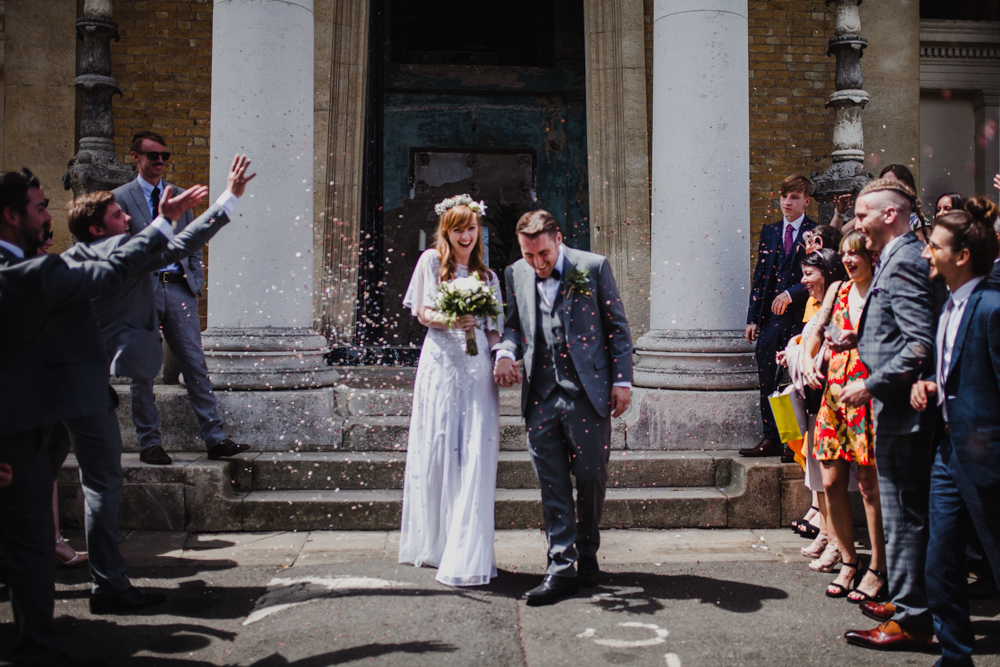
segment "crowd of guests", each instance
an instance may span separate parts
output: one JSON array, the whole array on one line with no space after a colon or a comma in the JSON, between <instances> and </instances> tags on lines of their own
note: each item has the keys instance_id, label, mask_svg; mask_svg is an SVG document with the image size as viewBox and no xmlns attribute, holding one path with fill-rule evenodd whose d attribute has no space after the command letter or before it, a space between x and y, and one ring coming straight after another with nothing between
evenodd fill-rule
<instances>
[{"instance_id":1,"label":"crowd of guests","mask_svg":"<svg viewBox=\"0 0 1000 667\"><path fill-rule=\"evenodd\" d=\"M998 596L995 575L1000 574L1000 520L991 512L1000 500L1000 258L1000 223L995 202L950 191L937 197L932 216L922 211L911 172L903 165L891 165L858 193L850 220L851 196L839 197L831 224L818 225L805 216L813 185L805 176L789 176L781 186L782 223L764 227L754 276L746 338L756 343L764 437L757 446L740 451L743 456L781 455L783 462L800 462L813 501L808 513L792 527L813 542L801 550L813 571L838 574L826 587L826 595L858 604L861 612L881 624L874 629L846 631L847 642L876 649L921 649L936 637L943 653L938 665L971 665L975 638L969 615L969 598ZM780 431L768 397L781 394L793 396L802 438ZM866 563L858 556L851 490L860 491L871 552Z\"/></svg>"},{"instance_id":2,"label":"crowd of guests","mask_svg":"<svg viewBox=\"0 0 1000 667\"><path fill-rule=\"evenodd\" d=\"M160 135L145 131L134 138L132 156L139 168L135 181L114 192L99 191L79 196L69 205L67 225L78 242L60 255L49 254L52 218L41 182L29 169L0 173L0 384L18 389L6 392L0 406L0 582L8 584L17 638L10 650L16 665L105 665L104 661L77 662L60 651L54 623L54 565L89 565L92 581L89 605L92 614L125 614L166 601L165 595L132 586L118 542L118 512L122 489L122 444L117 414L117 393L109 386L109 374L132 378L133 415L139 428L145 426L142 461L158 466L171 463L159 446L151 386L163 359L161 330L181 360L190 399L200 419L209 459L226 458L249 448L226 439L207 378L195 305L201 284L200 257L204 244L226 225L253 174L246 174L250 161L240 154L233 159L224 194L196 220L190 211L206 197L208 188L196 185L180 193L159 178L169 154ZM87 555L78 554L60 537L55 478L71 447L77 459L84 502ZM134 414L145 398L147 411L141 420Z\"/></svg>"}]
</instances>

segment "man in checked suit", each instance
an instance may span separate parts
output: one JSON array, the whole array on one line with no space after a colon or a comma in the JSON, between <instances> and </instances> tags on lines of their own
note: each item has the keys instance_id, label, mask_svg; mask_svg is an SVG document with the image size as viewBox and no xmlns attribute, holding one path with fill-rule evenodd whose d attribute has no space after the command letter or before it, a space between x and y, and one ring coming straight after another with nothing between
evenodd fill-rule
<instances>
[{"instance_id":1,"label":"man in checked suit","mask_svg":"<svg viewBox=\"0 0 1000 667\"><path fill-rule=\"evenodd\" d=\"M605 498L610 447L611 417L619 417L629 406L632 375L632 346L628 322L607 258L564 246L557 220L545 210L523 215L516 228L523 258L506 269L507 308L504 335L495 346L495 378L502 387L522 381L514 360L523 357L522 413L528 430L528 446L540 485L548 549L548 565L543 583L525 594L528 605L546 605L578 592L578 585L597 586L600 574L597 552L600 545L599 525ZM576 478L576 512L571 475Z\"/></svg>"},{"instance_id":2,"label":"man in checked suit","mask_svg":"<svg viewBox=\"0 0 1000 667\"><path fill-rule=\"evenodd\" d=\"M855 408L872 401L876 439L875 450L887 556L889 603L862 602L860 611L883 623L871 631L849 631L844 635L849 643L871 648L912 650L926 647L933 637L932 619L928 609L924 575L926 557L933 415L916 411L910 404L910 389L914 382L933 374L935 323L934 296L926 260L921 257L925 244L910 230L909 220L917 195L906 185L896 180L880 179L869 183L859 194L856 205L857 227L865 236L868 251L880 254L857 332L847 332L838 343L827 341L836 352L856 346L869 378L850 383L841 390L841 402Z\"/></svg>"},{"instance_id":3,"label":"man in checked suit","mask_svg":"<svg viewBox=\"0 0 1000 667\"><path fill-rule=\"evenodd\" d=\"M13 483L0 490L0 543L7 560L17 639L12 654L19 665L79 665L59 652L57 634L53 625L55 552L52 501L53 474L47 450L42 445L45 426L99 416L107 411L109 402L108 365L101 333L89 300L121 285L143 270L150 258L162 251L174 235L169 221L162 218L103 260L72 264L56 254L36 255L43 242L43 228L51 219L40 183L28 170L0 174L0 386L8 388L0 402L0 468L9 468ZM163 203L168 215L178 217L197 202L187 193ZM163 598L130 589L136 597L155 601Z\"/></svg>"},{"instance_id":4,"label":"man in checked suit","mask_svg":"<svg viewBox=\"0 0 1000 667\"><path fill-rule=\"evenodd\" d=\"M809 290L801 283L802 271L800 263L805 255L803 234L815 228L817 224L804 214L810 203L812 183L805 175L792 175L783 180L780 190L780 201L783 217L781 223L763 226L760 238L759 248L750 297L745 336L748 342L756 342L756 359L758 367L763 438L755 447L740 450L740 455L752 457L783 455L782 460L793 460L793 454L782 446L768 398L777 388L777 352L784 349L791 337L801 332Z\"/></svg>"},{"instance_id":5,"label":"man in checked suit","mask_svg":"<svg viewBox=\"0 0 1000 667\"><path fill-rule=\"evenodd\" d=\"M156 272L155 302L159 322L165 340L178 361L191 405L199 423L201 436L212 459L235 455L248 449L247 445L235 443L226 436L209 379L202 343L198 305L204 284L204 272L201 253L195 253ZM135 133L131 146L131 157L137 163L138 175L133 181L112 191L117 203L131 219L129 232L135 234L150 224L164 188L172 186L162 180L162 172L170 155L161 136L151 131ZM140 457L143 462L156 465L169 465L173 460L163 451L152 380L136 378L131 385L132 417L141 449ZM191 222L193 215L189 211L177 224L178 233Z\"/></svg>"}]
</instances>

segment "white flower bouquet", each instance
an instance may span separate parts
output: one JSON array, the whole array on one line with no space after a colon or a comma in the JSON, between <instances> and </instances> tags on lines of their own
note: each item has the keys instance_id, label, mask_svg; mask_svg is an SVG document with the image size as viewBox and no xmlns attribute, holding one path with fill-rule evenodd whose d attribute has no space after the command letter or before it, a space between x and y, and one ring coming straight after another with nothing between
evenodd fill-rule
<instances>
[{"instance_id":1,"label":"white flower bouquet","mask_svg":"<svg viewBox=\"0 0 1000 667\"><path fill-rule=\"evenodd\" d=\"M461 316L472 315L478 318L496 318L501 314L493 291L476 273L468 277L458 278L438 286L437 308L446 318L449 324L454 324ZM474 330L466 330L466 353L471 356L478 356L478 347L476 343Z\"/></svg>"}]
</instances>

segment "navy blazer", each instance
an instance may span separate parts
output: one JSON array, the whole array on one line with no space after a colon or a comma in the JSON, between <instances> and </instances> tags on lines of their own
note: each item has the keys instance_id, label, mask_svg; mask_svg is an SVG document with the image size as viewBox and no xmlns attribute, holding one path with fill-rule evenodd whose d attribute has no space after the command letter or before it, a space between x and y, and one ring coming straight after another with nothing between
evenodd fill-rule
<instances>
[{"instance_id":1,"label":"navy blazer","mask_svg":"<svg viewBox=\"0 0 1000 667\"><path fill-rule=\"evenodd\" d=\"M793 301L784 314L801 323L808 298L808 290L801 282L802 275L801 262L805 255L805 245L802 239L804 232L814 229L818 225L806 215L799 229L792 251L786 255L782 238L784 221L764 226L761 232L758 255L754 273L747 317L747 324L757 324L758 328L762 328L764 321L771 316L771 306L775 297L787 290Z\"/></svg>"},{"instance_id":2,"label":"navy blazer","mask_svg":"<svg viewBox=\"0 0 1000 667\"><path fill-rule=\"evenodd\" d=\"M996 504L988 503L981 493L988 491L994 494L993 501L1000 501L1000 292L990 288L988 281L984 280L975 289L967 302L954 344L950 367L944 391L951 440L957 465L952 464L952 469L958 473L958 486L971 485L987 507L997 508Z\"/></svg>"}]
</instances>

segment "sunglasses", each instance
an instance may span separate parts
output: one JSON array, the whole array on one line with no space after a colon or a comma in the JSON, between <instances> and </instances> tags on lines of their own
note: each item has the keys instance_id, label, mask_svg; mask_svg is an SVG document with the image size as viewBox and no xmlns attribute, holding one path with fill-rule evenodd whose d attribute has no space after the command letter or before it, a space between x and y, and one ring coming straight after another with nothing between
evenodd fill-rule
<instances>
[{"instance_id":1,"label":"sunglasses","mask_svg":"<svg viewBox=\"0 0 1000 667\"><path fill-rule=\"evenodd\" d=\"M51 230L47 230L43 232L43 242L46 242L53 239L55 233Z\"/></svg>"},{"instance_id":2,"label":"sunglasses","mask_svg":"<svg viewBox=\"0 0 1000 667\"><path fill-rule=\"evenodd\" d=\"M146 151L142 152L136 152L140 155L144 155L150 160L155 161L160 158L163 162L168 161L171 155L170 151L157 152L159 151Z\"/></svg>"}]
</instances>

